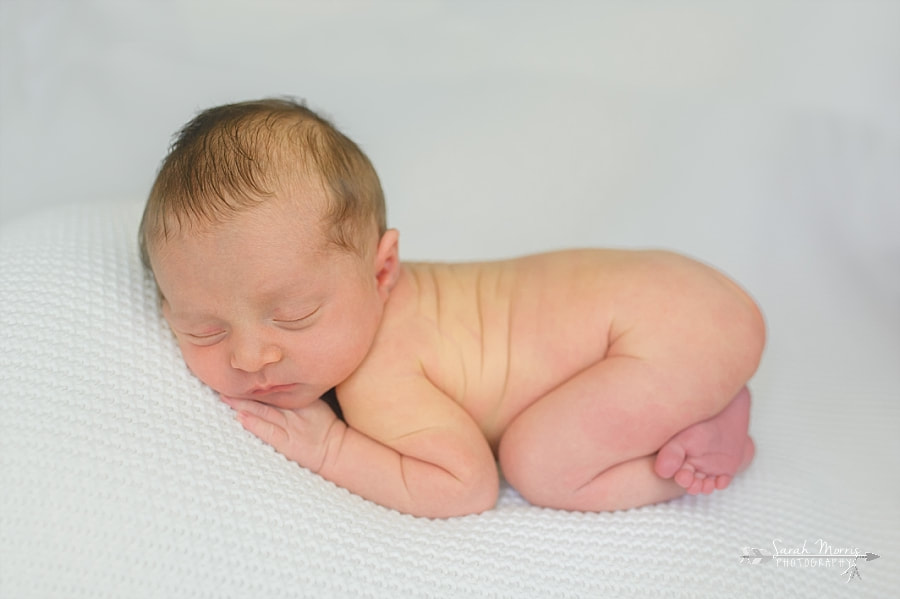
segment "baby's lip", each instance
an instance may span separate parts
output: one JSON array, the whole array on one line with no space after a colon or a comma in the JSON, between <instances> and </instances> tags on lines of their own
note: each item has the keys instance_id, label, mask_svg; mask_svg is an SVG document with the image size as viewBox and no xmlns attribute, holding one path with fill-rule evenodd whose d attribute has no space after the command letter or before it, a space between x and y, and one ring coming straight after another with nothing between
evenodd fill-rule
<instances>
[{"instance_id":1,"label":"baby's lip","mask_svg":"<svg viewBox=\"0 0 900 599\"><path fill-rule=\"evenodd\" d=\"M271 385L256 387L248 391L247 395L257 397L276 393L289 391L296 387L296 383L289 383L291 384Z\"/></svg>"}]
</instances>

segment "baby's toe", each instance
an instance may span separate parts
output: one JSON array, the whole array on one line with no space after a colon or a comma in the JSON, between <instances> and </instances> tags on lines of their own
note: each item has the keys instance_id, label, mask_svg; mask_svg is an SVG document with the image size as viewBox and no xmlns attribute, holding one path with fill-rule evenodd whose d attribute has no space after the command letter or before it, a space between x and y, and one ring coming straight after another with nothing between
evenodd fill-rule
<instances>
[{"instance_id":1,"label":"baby's toe","mask_svg":"<svg viewBox=\"0 0 900 599\"><path fill-rule=\"evenodd\" d=\"M684 468L675 473L674 479L677 484L683 488L687 489L694 483L695 479L694 472L691 470Z\"/></svg>"},{"instance_id":2,"label":"baby's toe","mask_svg":"<svg viewBox=\"0 0 900 599\"><path fill-rule=\"evenodd\" d=\"M687 489L687 493L693 495L699 494L703 492L704 479L696 477L695 476L694 480Z\"/></svg>"},{"instance_id":3,"label":"baby's toe","mask_svg":"<svg viewBox=\"0 0 900 599\"><path fill-rule=\"evenodd\" d=\"M723 490L728 487L733 477L726 475L721 475L716 478L716 489Z\"/></svg>"},{"instance_id":4,"label":"baby's toe","mask_svg":"<svg viewBox=\"0 0 900 599\"><path fill-rule=\"evenodd\" d=\"M684 463L685 457L685 451L681 445L674 443L668 443L660 449L655 460L654 469L658 476L665 479L670 478L677 473Z\"/></svg>"},{"instance_id":5,"label":"baby's toe","mask_svg":"<svg viewBox=\"0 0 900 599\"><path fill-rule=\"evenodd\" d=\"M708 495L712 493L716 488L717 481L715 477L709 477L703 480L702 493Z\"/></svg>"}]
</instances>

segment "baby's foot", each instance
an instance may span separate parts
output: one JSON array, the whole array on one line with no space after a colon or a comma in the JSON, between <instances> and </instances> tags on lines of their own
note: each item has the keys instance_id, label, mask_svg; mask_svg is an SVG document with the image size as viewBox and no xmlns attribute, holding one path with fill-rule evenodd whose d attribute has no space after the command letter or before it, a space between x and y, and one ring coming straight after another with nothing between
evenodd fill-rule
<instances>
[{"instance_id":1,"label":"baby's foot","mask_svg":"<svg viewBox=\"0 0 900 599\"><path fill-rule=\"evenodd\" d=\"M735 474L745 469L753 458L755 450L753 442L747 433L749 421L750 394L745 386L722 412L711 418L691 426L677 434L662 446L655 461L655 472L662 478L674 478L675 482L693 495L700 493L708 494L727 487Z\"/></svg>"}]
</instances>

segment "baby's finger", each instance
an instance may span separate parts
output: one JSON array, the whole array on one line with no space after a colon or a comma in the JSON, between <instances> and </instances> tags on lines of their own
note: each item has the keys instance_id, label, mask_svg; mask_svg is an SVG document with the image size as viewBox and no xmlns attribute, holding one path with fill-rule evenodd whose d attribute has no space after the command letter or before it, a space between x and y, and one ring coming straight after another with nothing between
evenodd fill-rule
<instances>
[{"instance_id":1,"label":"baby's finger","mask_svg":"<svg viewBox=\"0 0 900 599\"><path fill-rule=\"evenodd\" d=\"M239 409L237 417L244 428L277 450L283 452L289 440L289 436L285 428L252 412ZM261 406L267 409L268 406Z\"/></svg>"},{"instance_id":2,"label":"baby's finger","mask_svg":"<svg viewBox=\"0 0 900 599\"><path fill-rule=\"evenodd\" d=\"M256 401L222 396L223 401L235 410L249 413L262 419L283 426L286 422L284 413L280 410L271 406Z\"/></svg>"},{"instance_id":3,"label":"baby's finger","mask_svg":"<svg viewBox=\"0 0 900 599\"><path fill-rule=\"evenodd\" d=\"M282 449L288 441L289 436L286 429L286 418L284 413L280 410L259 402L222 396L223 401L237 412L237 418L244 428L278 450Z\"/></svg>"}]
</instances>

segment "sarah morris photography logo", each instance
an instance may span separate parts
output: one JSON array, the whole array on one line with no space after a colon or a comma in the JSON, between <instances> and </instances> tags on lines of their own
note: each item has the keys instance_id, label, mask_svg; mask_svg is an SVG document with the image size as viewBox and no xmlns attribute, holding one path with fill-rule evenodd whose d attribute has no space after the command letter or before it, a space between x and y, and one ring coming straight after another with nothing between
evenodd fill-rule
<instances>
[{"instance_id":1,"label":"sarah morris photography logo","mask_svg":"<svg viewBox=\"0 0 900 599\"><path fill-rule=\"evenodd\" d=\"M823 539L818 539L813 543L808 543L806 539L799 545L792 545L780 539L773 539L771 545L772 553L766 553L767 548L745 547L741 556L741 563L755 565L769 565L774 564L774 568L838 568L842 570L841 576L846 576L846 582L862 578L859 568L860 564L878 559L880 555L870 552L864 552L858 547L836 546Z\"/></svg>"}]
</instances>

